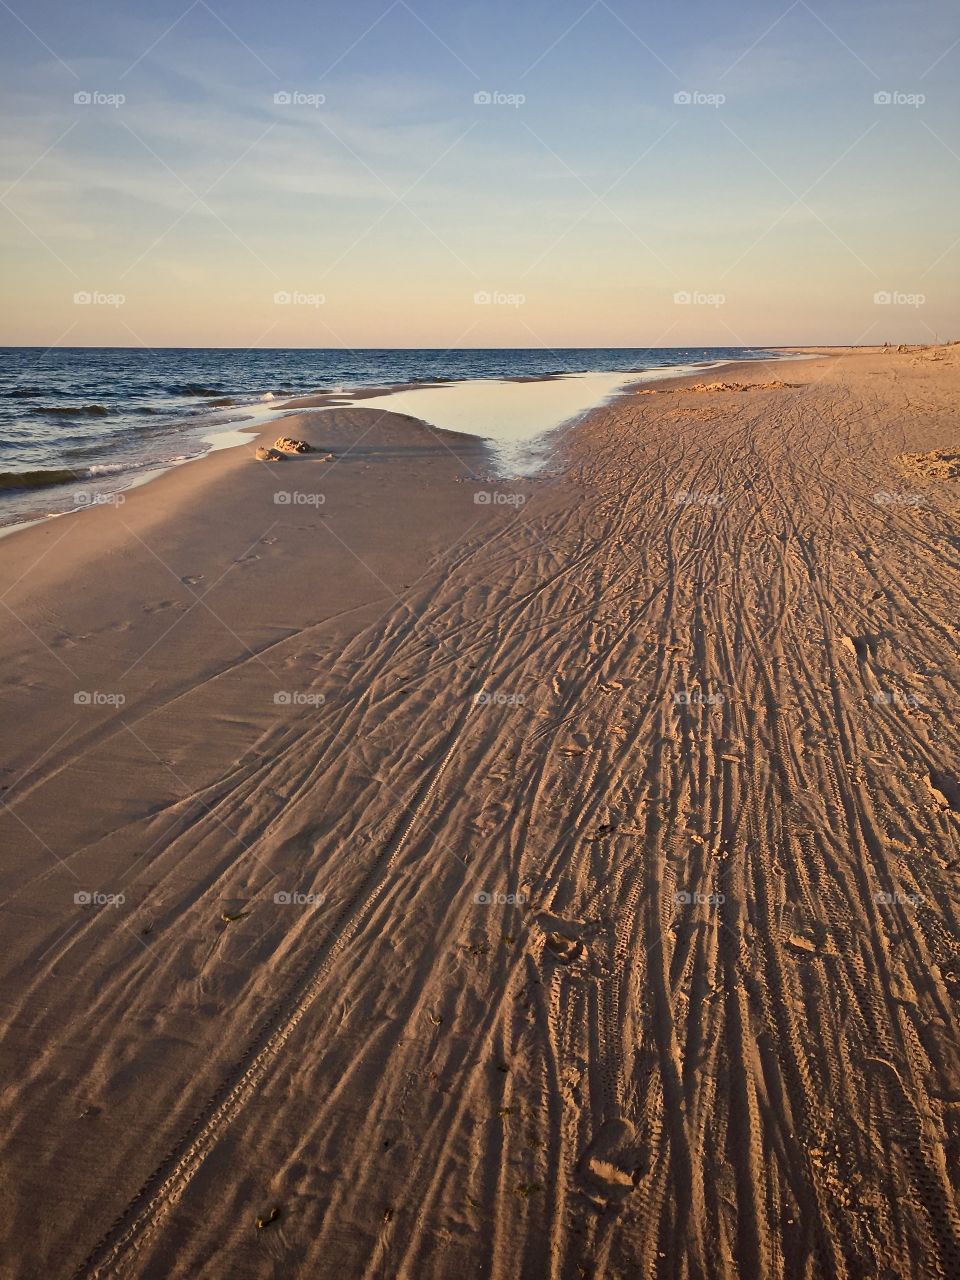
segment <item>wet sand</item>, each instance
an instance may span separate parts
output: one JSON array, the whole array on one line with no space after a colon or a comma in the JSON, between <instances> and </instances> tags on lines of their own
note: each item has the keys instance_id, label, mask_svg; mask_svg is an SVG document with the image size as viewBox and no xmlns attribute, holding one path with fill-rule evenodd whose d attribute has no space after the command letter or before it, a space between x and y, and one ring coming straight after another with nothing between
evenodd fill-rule
<instances>
[{"instance_id":1,"label":"wet sand","mask_svg":"<svg viewBox=\"0 0 960 1280\"><path fill-rule=\"evenodd\" d=\"M960 347L727 367L623 395L569 432L549 475L519 482L489 480L483 444L363 407L283 419L282 430L334 453L259 465L248 448L215 454L127 495L127 502L27 529L0 543L2 749L2 1251L13 1276L242 1277L695 1277L951 1275L960 1271L957 873L960 868L959 592L960 493L949 455L956 450ZM718 381L749 390L691 390Z\"/></svg>"}]
</instances>

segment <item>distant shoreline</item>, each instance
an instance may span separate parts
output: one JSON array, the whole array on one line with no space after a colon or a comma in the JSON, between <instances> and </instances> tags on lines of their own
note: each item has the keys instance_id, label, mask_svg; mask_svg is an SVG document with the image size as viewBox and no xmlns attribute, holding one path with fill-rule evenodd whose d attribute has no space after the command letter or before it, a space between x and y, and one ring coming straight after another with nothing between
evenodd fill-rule
<instances>
[{"instance_id":1,"label":"distant shoreline","mask_svg":"<svg viewBox=\"0 0 960 1280\"><path fill-rule=\"evenodd\" d=\"M488 379L525 383L557 381L582 375L593 353L571 348L569 368L557 369L558 352L514 351L478 363L470 350L443 353L445 366L461 371L444 376L427 371L433 357L390 350L347 366L361 376L332 388L323 384L323 370L312 361L262 361L251 371L249 352L234 353L235 361L191 363L188 354L176 349L160 374L151 370L147 384L139 367L118 366L115 358L68 361L69 378L57 380L58 355L51 369L32 365L0 367L0 425L7 433L0 451L0 521L5 528L112 500L135 484L149 482L167 470L195 460L264 422L294 408L321 408L409 391ZM648 353L643 369L623 368L622 373L657 371L669 350ZM689 363L712 358L710 351L677 349ZM717 357L733 358L737 350L720 348ZM304 391L283 388L307 380ZM263 382L280 389L264 391ZM599 357L612 353L598 348ZM533 363L536 372L523 371Z\"/></svg>"}]
</instances>

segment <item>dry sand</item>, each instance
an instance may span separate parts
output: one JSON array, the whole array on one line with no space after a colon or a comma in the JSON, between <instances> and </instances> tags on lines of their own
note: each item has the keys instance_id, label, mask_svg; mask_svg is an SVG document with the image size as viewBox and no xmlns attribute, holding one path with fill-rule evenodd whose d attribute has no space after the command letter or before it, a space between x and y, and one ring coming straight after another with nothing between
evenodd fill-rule
<instances>
[{"instance_id":1,"label":"dry sand","mask_svg":"<svg viewBox=\"0 0 960 1280\"><path fill-rule=\"evenodd\" d=\"M0 664L4 682L2 861L2 1254L11 1277L283 1278L887 1277L960 1275L957 871L960 867L959 479L900 456L957 450L960 347L723 369L716 380L783 387L625 395L569 433L557 475L520 485L467 480L487 467L482 445L365 407L283 421L283 430L335 454L256 464L252 447L206 459L131 494L123 506L55 520L0 543ZM323 505L274 503L275 490L325 495ZM525 506L473 502L475 491L527 496Z\"/></svg>"}]
</instances>

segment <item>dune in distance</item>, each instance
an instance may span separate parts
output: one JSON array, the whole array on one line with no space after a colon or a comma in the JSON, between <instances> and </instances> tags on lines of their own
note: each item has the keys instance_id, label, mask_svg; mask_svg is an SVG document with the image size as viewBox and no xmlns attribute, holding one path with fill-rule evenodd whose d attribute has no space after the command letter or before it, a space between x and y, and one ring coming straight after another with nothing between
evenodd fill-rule
<instances>
[{"instance_id":1,"label":"dune in distance","mask_svg":"<svg viewBox=\"0 0 960 1280\"><path fill-rule=\"evenodd\" d=\"M960 868L960 438L960 346L795 352L805 359L757 361L628 388L556 438L546 469L519 479L497 478L484 441L378 410L376 400L283 418L282 434L311 448L259 463L278 428L176 470L97 509L46 521L0 542L0 651L4 682L2 826L2 1254L15 1277L531 1279L960 1276L957 873Z\"/></svg>"}]
</instances>

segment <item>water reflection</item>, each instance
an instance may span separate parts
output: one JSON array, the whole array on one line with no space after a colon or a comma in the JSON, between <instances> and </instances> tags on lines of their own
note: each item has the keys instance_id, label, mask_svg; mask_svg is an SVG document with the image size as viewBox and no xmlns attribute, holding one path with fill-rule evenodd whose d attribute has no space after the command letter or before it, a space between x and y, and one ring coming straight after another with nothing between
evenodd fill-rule
<instances>
[{"instance_id":1,"label":"water reflection","mask_svg":"<svg viewBox=\"0 0 960 1280\"><path fill-rule=\"evenodd\" d=\"M602 372L568 375L551 380L523 382L498 379L481 379L394 392L368 400L354 401L358 407L373 407L412 416L437 427L482 437L492 442L499 468L512 474L531 473L542 464L549 442L544 434L579 417L615 395L628 385L681 375L696 369L717 367L713 365L681 366L630 374Z\"/></svg>"}]
</instances>

